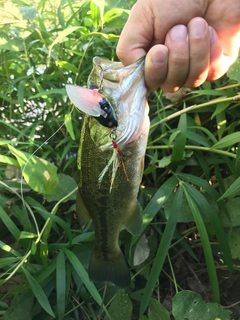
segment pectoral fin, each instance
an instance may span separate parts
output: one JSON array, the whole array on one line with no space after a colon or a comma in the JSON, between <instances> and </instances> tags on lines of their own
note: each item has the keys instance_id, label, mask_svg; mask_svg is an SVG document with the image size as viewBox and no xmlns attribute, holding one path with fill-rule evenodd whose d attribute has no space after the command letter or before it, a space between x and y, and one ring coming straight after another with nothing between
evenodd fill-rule
<instances>
[{"instance_id":1,"label":"pectoral fin","mask_svg":"<svg viewBox=\"0 0 240 320\"><path fill-rule=\"evenodd\" d=\"M142 219L140 207L137 201L136 203L135 209L133 212L123 223L128 231L134 236L136 236L140 234L141 233L142 225Z\"/></svg>"},{"instance_id":2,"label":"pectoral fin","mask_svg":"<svg viewBox=\"0 0 240 320\"><path fill-rule=\"evenodd\" d=\"M86 208L81 195L80 190L78 190L76 201L76 209L77 215L81 225L82 226L84 227L85 226L90 222L91 218L89 214L87 209Z\"/></svg>"}]
</instances>

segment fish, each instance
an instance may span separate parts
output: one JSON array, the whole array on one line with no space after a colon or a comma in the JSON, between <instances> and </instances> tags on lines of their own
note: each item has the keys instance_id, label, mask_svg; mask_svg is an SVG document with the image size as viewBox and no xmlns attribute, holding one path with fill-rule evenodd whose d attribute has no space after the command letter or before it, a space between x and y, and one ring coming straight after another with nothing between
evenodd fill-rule
<instances>
[{"instance_id":1,"label":"fish","mask_svg":"<svg viewBox=\"0 0 240 320\"><path fill-rule=\"evenodd\" d=\"M142 219L140 206L137 199L144 168L144 161L150 123L148 114L149 110L147 99L147 91L143 77L145 59L141 58L131 65L125 66L120 62L111 61L100 57L93 57L93 68L88 78L87 88L71 85L66 85L67 94L74 105L85 114L81 132L80 145L78 155L78 168L80 172L80 179L76 203L76 210L81 225L85 226L92 220L95 236L95 241L88 269L89 279L94 282L109 282L120 288L127 288L131 282L131 274L125 258L120 248L119 235L123 226L134 236L140 235L142 227ZM101 106L104 102L106 106L106 110Z\"/></svg>"}]
</instances>

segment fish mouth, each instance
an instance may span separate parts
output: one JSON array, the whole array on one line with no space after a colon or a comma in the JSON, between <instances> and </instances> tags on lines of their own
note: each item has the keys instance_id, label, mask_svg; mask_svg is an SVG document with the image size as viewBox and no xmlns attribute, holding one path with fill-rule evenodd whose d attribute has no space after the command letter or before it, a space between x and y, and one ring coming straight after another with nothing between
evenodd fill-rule
<instances>
[{"instance_id":1,"label":"fish mouth","mask_svg":"<svg viewBox=\"0 0 240 320\"><path fill-rule=\"evenodd\" d=\"M89 86L97 86L110 103L113 108L118 124L116 134L117 132L117 137L116 141L119 146L129 143L138 139L142 133L148 132L149 128L148 110L149 110L146 98L147 92L143 75L144 69L145 57L141 58L134 63L128 66L124 66L121 62L115 62L103 59L99 57L93 57L93 63L94 67L89 76L88 83Z\"/></svg>"}]
</instances>

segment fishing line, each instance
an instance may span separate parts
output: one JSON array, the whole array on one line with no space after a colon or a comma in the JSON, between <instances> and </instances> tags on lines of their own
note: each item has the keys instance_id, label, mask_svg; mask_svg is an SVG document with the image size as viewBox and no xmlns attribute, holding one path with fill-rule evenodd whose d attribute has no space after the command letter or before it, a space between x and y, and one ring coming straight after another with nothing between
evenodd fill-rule
<instances>
[{"instance_id":1,"label":"fishing line","mask_svg":"<svg viewBox=\"0 0 240 320\"><path fill-rule=\"evenodd\" d=\"M28 204L27 206L24 199L23 190L23 182L24 178L23 175L26 168L28 164L31 159L37 152L40 149L52 138L56 135L56 133L60 131L65 124L65 120L62 125L48 138L30 155L25 164L23 167L21 176L20 185L20 195L23 206L23 207L26 212L29 211L31 215L35 225L36 231L39 237L40 232L39 231L38 225L33 212L30 208ZM28 206L28 211L27 209Z\"/></svg>"}]
</instances>

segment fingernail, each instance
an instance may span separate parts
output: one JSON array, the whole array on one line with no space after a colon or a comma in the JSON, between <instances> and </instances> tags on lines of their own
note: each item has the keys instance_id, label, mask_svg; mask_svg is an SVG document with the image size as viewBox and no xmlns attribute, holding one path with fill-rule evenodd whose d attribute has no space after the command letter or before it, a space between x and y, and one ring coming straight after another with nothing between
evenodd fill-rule
<instances>
[{"instance_id":1,"label":"fingernail","mask_svg":"<svg viewBox=\"0 0 240 320\"><path fill-rule=\"evenodd\" d=\"M203 20L199 19L197 19L193 21L189 30L190 37L195 38L199 38L203 37L206 31L206 25Z\"/></svg>"},{"instance_id":2,"label":"fingernail","mask_svg":"<svg viewBox=\"0 0 240 320\"><path fill-rule=\"evenodd\" d=\"M176 25L178 26L174 26L170 31L170 37L172 41L174 41L183 42L187 40L187 28L185 26L181 25Z\"/></svg>"},{"instance_id":3,"label":"fingernail","mask_svg":"<svg viewBox=\"0 0 240 320\"><path fill-rule=\"evenodd\" d=\"M165 51L159 51L161 50L153 52L151 59L153 64L158 66L158 65L160 66L166 63L167 57L167 52Z\"/></svg>"}]
</instances>

